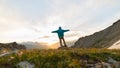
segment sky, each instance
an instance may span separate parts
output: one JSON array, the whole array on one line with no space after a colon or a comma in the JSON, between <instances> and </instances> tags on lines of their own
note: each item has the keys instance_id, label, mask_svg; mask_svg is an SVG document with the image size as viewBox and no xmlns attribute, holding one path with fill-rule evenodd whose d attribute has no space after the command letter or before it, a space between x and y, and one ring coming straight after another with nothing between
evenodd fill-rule
<instances>
[{"instance_id":1,"label":"sky","mask_svg":"<svg viewBox=\"0 0 120 68\"><path fill-rule=\"evenodd\" d=\"M69 29L70 31L65 33L65 37L66 41L72 41L76 40L81 37L92 34L95 32L102 30L113 24L113 23L119 19L120 19L120 0L0 0L0 42L14 42L12 41L20 42L29 41L46 43L51 44L58 42L58 39L57 34L50 33L52 32L50 31L57 30L60 25L63 29Z\"/></svg>"}]
</instances>

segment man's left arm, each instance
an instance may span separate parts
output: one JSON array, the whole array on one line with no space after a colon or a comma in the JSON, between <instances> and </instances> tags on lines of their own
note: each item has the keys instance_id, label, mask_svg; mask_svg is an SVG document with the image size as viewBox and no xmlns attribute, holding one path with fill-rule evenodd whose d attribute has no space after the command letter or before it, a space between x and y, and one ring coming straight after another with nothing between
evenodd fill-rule
<instances>
[{"instance_id":1,"label":"man's left arm","mask_svg":"<svg viewBox=\"0 0 120 68\"><path fill-rule=\"evenodd\" d=\"M64 32L71 31L69 30L64 30Z\"/></svg>"}]
</instances>

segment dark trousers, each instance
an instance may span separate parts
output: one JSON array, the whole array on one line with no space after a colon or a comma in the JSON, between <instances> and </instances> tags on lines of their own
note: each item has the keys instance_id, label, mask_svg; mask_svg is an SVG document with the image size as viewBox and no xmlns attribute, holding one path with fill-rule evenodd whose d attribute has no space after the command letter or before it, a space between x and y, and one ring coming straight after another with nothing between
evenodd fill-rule
<instances>
[{"instance_id":1,"label":"dark trousers","mask_svg":"<svg viewBox=\"0 0 120 68\"><path fill-rule=\"evenodd\" d=\"M67 47L66 43L64 38L59 38L61 48L62 47L64 46Z\"/></svg>"}]
</instances>

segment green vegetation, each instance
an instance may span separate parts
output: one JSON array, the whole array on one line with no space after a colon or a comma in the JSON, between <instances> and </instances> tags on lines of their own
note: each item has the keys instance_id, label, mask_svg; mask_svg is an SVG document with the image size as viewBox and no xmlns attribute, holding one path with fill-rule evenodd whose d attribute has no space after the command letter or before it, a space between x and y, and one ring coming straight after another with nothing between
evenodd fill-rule
<instances>
[{"instance_id":1,"label":"green vegetation","mask_svg":"<svg viewBox=\"0 0 120 68\"><path fill-rule=\"evenodd\" d=\"M93 49L95 48L89 49L84 49L77 48L73 49L68 49L52 50L36 50L38 49L32 50L22 50L17 53L19 54L13 54L9 56L3 57L0 58L0 67L4 68L8 68L6 67L5 67L6 65L10 67L9 68L14 68L16 64L22 61L27 61L35 65L35 68L80 68L84 65L83 64L82 60L86 60L87 59L89 63L93 63L101 61L107 62L108 58L108 57L112 57L114 59L118 61L120 61L120 50L116 50L100 49Z\"/></svg>"}]
</instances>

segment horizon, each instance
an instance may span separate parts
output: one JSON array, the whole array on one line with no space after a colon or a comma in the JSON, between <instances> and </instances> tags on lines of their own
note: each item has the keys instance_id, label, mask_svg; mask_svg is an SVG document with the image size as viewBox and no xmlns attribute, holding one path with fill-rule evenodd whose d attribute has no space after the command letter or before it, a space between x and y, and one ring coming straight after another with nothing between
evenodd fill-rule
<instances>
[{"instance_id":1,"label":"horizon","mask_svg":"<svg viewBox=\"0 0 120 68\"><path fill-rule=\"evenodd\" d=\"M1 30L0 39L0 43L18 42L28 42L26 41L37 42L46 43L49 45L56 43L59 41L57 34L50 33L53 32L51 31L57 30L60 25L63 29L70 29L70 31L66 33L65 34L65 40L68 41L74 41L84 36L89 35L104 29L108 27L118 20L120 19L120 1L118 0L95 0L73 0L75 1L69 0L40 0L28 1L22 0L18 1L14 0L1 0L0 3L0 32Z\"/></svg>"}]
</instances>

